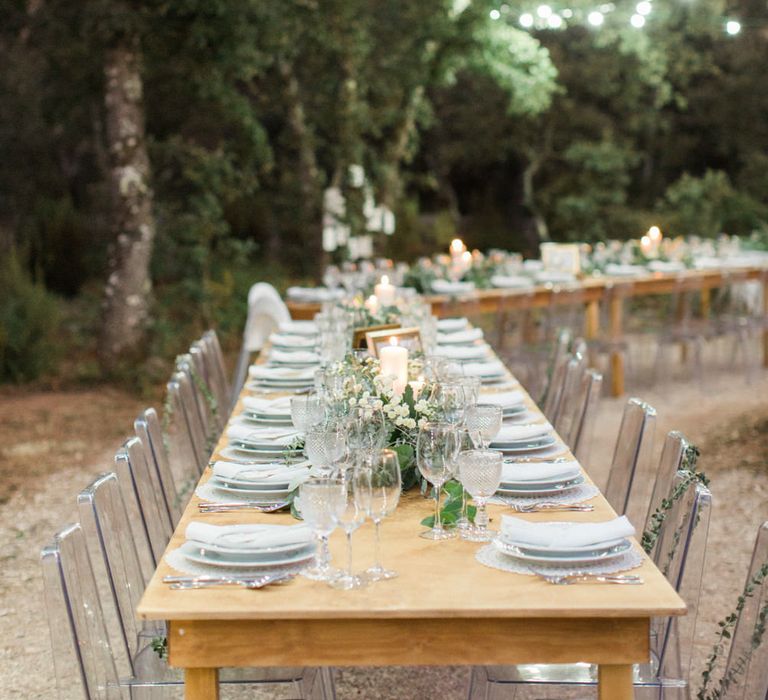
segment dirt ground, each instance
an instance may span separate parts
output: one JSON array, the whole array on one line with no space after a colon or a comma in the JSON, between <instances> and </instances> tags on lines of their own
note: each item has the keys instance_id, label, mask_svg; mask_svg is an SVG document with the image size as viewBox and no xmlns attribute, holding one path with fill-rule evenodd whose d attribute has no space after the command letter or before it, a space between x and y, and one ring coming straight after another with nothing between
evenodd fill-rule
<instances>
[{"instance_id":1,"label":"dirt ground","mask_svg":"<svg viewBox=\"0 0 768 700\"><path fill-rule=\"evenodd\" d=\"M128 433L143 402L114 388L107 387L85 391L52 393L0 392L0 540L2 544L0 575L0 697L10 699L54 698L54 682L47 627L43 611L38 559L40 549L57 529L75 518L75 495L97 473L109 469L114 452ZM707 377L701 386L679 381L638 393L658 409L657 448L667 430L680 429L702 449L701 468L711 477L714 505L704 594L705 605L700 612L692 677L695 686L718 619L730 610L743 583L757 526L768 518L768 375L764 372L748 384L740 372ZM337 672L339 698L416 699L440 697L446 700L465 698L467 668L344 669ZM601 404L590 468L599 485L604 483L625 399L605 399Z\"/></svg>"}]
</instances>

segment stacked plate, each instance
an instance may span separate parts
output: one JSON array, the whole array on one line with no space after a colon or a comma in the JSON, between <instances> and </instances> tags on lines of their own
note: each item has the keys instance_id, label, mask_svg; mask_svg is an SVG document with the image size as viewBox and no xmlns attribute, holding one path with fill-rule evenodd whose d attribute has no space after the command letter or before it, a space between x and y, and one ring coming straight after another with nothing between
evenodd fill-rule
<instances>
[{"instance_id":1,"label":"stacked plate","mask_svg":"<svg viewBox=\"0 0 768 700\"><path fill-rule=\"evenodd\" d=\"M478 342L467 345L452 344L444 345L438 345L435 350L436 355L445 357L460 362L484 360L492 356L492 352L489 345L484 342Z\"/></svg>"},{"instance_id":2,"label":"stacked plate","mask_svg":"<svg viewBox=\"0 0 768 700\"><path fill-rule=\"evenodd\" d=\"M269 365L276 367L283 367L302 368L315 367L320 364L320 356L313 350L309 350L295 349L287 350L276 348L272 348L269 357Z\"/></svg>"},{"instance_id":3,"label":"stacked plate","mask_svg":"<svg viewBox=\"0 0 768 700\"><path fill-rule=\"evenodd\" d=\"M509 516L502 516L501 532L493 542L497 550L519 562L532 567L548 567L580 569L612 562L620 558L632 549L632 543L628 538L634 535L634 529L624 515L608 522L592 523L554 522L536 523Z\"/></svg>"},{"instance_id":4,"label":"stacked plate","mask_svg":"<svg viewBox=\"0 0 768 700\"><path fill-rule=\"evenodd\" d=\"M465 328L467 329L452 331L438 331L437 344L441 346L452 345L471 345L483 339L484 335L483 330L479 328Z\"/></svg>"},{"instance_id":5,"label":"stacked plate","mask_svg":"<svg viewBox=\"0 0 768 700\"><path fill-rule=\"evenodd\" d=\"M584 483L585 479L577 462L573 461L551 462L527 463L504 462L501 482L497 493L502 496L513 497L550 497L570 491Z\"/></svg>"},{"instance_id":6,"label":"stacked plate","mask_svg":"<svg viewBox=\"0 0 768 700\"><path fill-rule=\"evenodd\" d=\"M218 526L193 521L186 529L186 542L179 549L184 558L198 565L209 566L215 569L235 569L244 573L291 567L299 568L314 559L315 549L310 528L304 524L294 525L244 525Z\"/></svg>"},{"instance_id":7,"label":"stacked plate","mask_svg":"<svg viewBox=\"0 0 768 700\"><path fill-rule=\"evenodd\" d=\"M227 429L226 434L229 442L227 455L237 458L242 455L258 460L296 459L302 455L302 450L291 447L292 443L303 436L293 429L277 427L253 427L235 423Z\"/></svg>"},{"instance_id":8,"label":"stacked plate","mask_svg":"<svg viewBox=\"0 0 768 700\"><path fill-rule=\"evenodd\" d=\"M314 350L317 344L316 337L309 335L304 335L285 333L272 333L269 339L272 347L288 350L295 350L299 349Z\"/></svg>"},{"instance_id":9,"label":"stacked plate","mask_svg":"<svg viewBox=\"0 0 768 700\"><path fill-rule=\"evenodd\" d=\"M547 423L534 424L504 425L489 446L506 454L513 454L534 452L547 449L556 444L557 439L553 433L551 426Z\"/></svg>"},{"instance_id":10,"label":"stacked plate","mask_svg":"<svg viewBox=\"0 0 768 700\"><path fill-rule=\"evenodd\" d=\"M243 411L239 418L244 424L279 427L292 425L290 405L290 397L282 397L274 400L252 397L243 397Z\"/></svg>"},{"instance_id":11,"label":"stacked plate","mask_svg":"<svg viewBox=\"0 0 768 700\"><path fill-rule=\"evenodd\" d=\"M301 368L281 367L274 367L263 365L254 365L249 368L249 375L252 380L249 384L249 388L274 391L301 391L311 388L314 384L314 378L315 366L309 366Z\"/></svg>"},{"instance_id":12,"label":"stacked plate","mask_svg":"<svg viewBox=\"0 0 768 700\"><path fill-rule=\"evenodd\" d=\"M534 282L530 277L509 275L493 275L490 280L493 287L500 288L516 289L523 288L529 288L534 286Z\"/></svg>"},{"instance_id":13,"label":"stacked plate","mask_svg":"<svg viewBox=\"0 0 768 700\"><path fill-rule=\"evenodd\" d=\"M292 491L309 478L310 474L309 462L305 461L288 466L284 463L247 464L223 461L216 461L212 468L212 475L207 484L223 496L230 499L251 501L260 504L271 504L285 502Z\"/></svg>"},{"instance_id":14,"label":"stacked plate","mask_svg":"<svg viewBox=\"0 0 768 700\"><path fill-rule=\"evenodd\" d=\"M437 328L439 333L453 333L459 331L465 330L469 324L466 318L460 317L462 318L445 318L437 320Z\"/></svg>"},{"instance_id":15,"label":"stacked plate","mask_svg":"<svg viewBox=\"0 0 768 700\"><path fill-rule=\"evenodd\" d=\"M481 393L479 402L485 404L493 404L501 406L503 419L509 419L517 418L528 411L527 407L524 402L524 394L520 391L498 391L491 393Z\"/></svg>"},{"instance_id":16,"label":"stacked plate","mask_svg":"<svg viewBox=\"0 0 768 700\"><path fill-rule=\"evenodd\" d=\"M318 334L318 329L316 324L312 321L289 320L279 324L279 333L288 335L317 336Z\"/></svg>"},{"instance_id":17,"label":"stacked plate","mask_svg":"<svg viewBox=\"0 0 768 700\"><path fill-rule=\"evenodd\" d=\"M501 360L493 359L493 360L474 362L475 361L463 363L463 369L465 376L476 377L480 379L482 384L491 384L500 382L507 379L507 371Z\"/></svg>"}]
</instances>

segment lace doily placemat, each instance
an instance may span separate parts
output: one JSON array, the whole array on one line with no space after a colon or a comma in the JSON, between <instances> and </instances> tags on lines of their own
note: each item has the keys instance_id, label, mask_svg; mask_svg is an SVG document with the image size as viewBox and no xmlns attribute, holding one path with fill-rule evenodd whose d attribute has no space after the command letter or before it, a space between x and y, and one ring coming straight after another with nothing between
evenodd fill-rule
<instances>
[{"instance_id":1,"label":"lace doily placemat","mask_svg":"<svg viewBox=\"0 0 768 700\"><path fill-rule=\"evenodd\" d=\"M294 563L266 568L250 569L239 567L232 567L210 566L192 561L185 556L180 548L169 551L165 556L165 560L168 565L182 574L201 576L202 575L214 576L219 575L223 576L251 574L255 576L272 572L299 572L314 562L314 557L300 563Z\"/></svg>"},{"instance_id":2,"label":"lace doily placemat","mask_svg":"<svg viewBox=\"0 0 768 700\"><path fill-rule=\"evenodd\" d=\"M530 575L535 575L539 572L556 576L582 573L606 574L629 570L639 567L643 561L642 556L634 547L620 557L607 562L598 562L576 563L570 566L554 565L550 566L535 564L532 570L531 565L500 552L492 543L479 549L476 554L477 561L486 566L508 572Z\"/></svg>"},{"instance_id":3,"label":"lace doily placemat","mask_svg":"<svg viewBox=\"0 0 768 700\"><path fill-rule=\"evenodd\" d=\"M534 505L540 503L560 503L566 505L571 505L580 503L591 499L599 494L599 490L595 485L585 483L561 493L538 496L508 496L496 495L487 501L491 504L517 506Z\"/></svg>"}]
</instances>

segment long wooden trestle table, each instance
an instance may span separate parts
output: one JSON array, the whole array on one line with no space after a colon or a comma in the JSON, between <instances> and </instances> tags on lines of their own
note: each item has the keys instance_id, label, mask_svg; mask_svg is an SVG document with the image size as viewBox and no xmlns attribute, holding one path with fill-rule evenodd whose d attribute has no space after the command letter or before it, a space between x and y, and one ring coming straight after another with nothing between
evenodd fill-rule
<instances>
[{"instance_id":1,"label":"long wooden trestle table","mask_svg":"<svg viewBox=\"0 0 768 700\"><path fill-rule=\"evenodd\" d=\"M297 578L289 583L254 591L234 587L175 591L162 582L162 577L175 572L162 560L138 607L140 618L168 621L169 663L184 669L186 700L212 700L218 697L218 669L225 667L442 665L481 665L588 662L599 665L599 700L629 700L633 697L632 664L649 661L649 634L651 617L685 614L685 604L647 556L638 571L646 582L638 586L585 585L555 586L534 577L491 569L477 562L474 555L480 545L459 540L431 541L420 538L421 520L432 512L433 502L412 491L404 496L394 515L382 523L383 562L400 573L397 578L352 591L336 591L323 583ZM169 551L184 543L184 531L192 519L218 524L269 522L289 524L295 522L289 514L230 513L200 515L194 495L186 508L169 545ZM616 515L603 496L593 498L594 512L534 514L519 516L532 520L604 521ZM361 570L372 564L373 528L368 522L354 534L355 569ZM336 531L330 541L335 563L345 562L342 534ZM504 506L489 506L492 523L498 525ZM227 444L222 437L213 456ZM205 469L201 482L210 478L210 469ZM528 396L529 409L540 412Z\"/></svg>"},{"instance_id":2,"label":"long wooden trestle table","mask_svg":"<svg viewBox=\"0 0 768 700\"><path fill-rule=\"evenodd\" d=\"M764 266L721 270L691 270L673 273L652 273L631 277L616 277L606 276L585 278L576 285L557 285L549 284L521 289L501 289L479 290L454 297L442 295L427 295L424 299L432 304L434 315L448 316L470 312L480 314L499 314L498 329L506 328L506 317L509 313L526 310L547 308L553 305L574 303L574 295L562 291L578 289L581 303L585 306L585 336L588 340L597 339L603 332L609 340L621 339L624 325L624 302L626 298L670 294L680 290L701 292L703 310L707 313L711 291L735 281L761 280L764 312L768 313L768 271ZM611 391L614 396L622 396L625 385L624 356L618 349L611 350ZM287 301L293 319L312 319L321 307L320 303ZM763 332L763 363L768 368L768 329ZM601 328L601 316L605 316L608 328ZM600 305L606 305L607 315L600 314Z\"/></svg>"}]
</instances>

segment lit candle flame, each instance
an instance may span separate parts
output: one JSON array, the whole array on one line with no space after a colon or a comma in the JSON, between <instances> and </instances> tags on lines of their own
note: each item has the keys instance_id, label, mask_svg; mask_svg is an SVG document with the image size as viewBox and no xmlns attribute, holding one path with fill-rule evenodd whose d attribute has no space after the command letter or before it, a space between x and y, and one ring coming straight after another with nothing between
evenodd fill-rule
<instances>
[{"instance_id":1,"label":"lit candle flame","mask_svg":"<svg viewBox=\"0 0 768 700\"><path fill-rule=\"evenodd\" d=\"M461 253L465 250L465 246L461 239L457 238L452 240L450 247L451 252L457 254Z\"/></svg>"},{"instance_id":2,"label":"lit candle flame","mask_svg":"<svg viewBox=\"0 0 768 700\"><path fill-rule=\"evenodd\" d=\"M381 284L384 285L389 285L389 278L387 275L383 275L381 279Z\"/></svg>"},{"instance_id":3,"label":"lit candle flame","mask_svg":"<svg viewBox=\"0 0 768 700\"><path fill-rule=\"evenodd\" d=\"M398 345L398 341L397 337L393 336L394 337L390 337L389 342L390 345L392 346L396 346Z\"/></svg>"}]
</instances>

